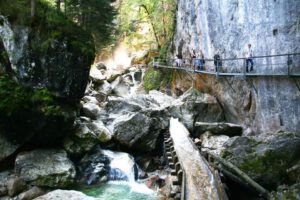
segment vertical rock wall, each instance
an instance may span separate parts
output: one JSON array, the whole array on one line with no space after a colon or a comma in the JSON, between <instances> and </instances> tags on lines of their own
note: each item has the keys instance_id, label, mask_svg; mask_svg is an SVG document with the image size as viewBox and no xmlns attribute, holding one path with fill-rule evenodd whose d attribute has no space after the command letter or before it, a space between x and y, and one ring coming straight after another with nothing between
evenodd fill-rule
<instances>
[{"instance_id":1,"label":"vertical rock wall","mask_svg":"<svg viewBox=\"0 0 300 200\"><path fill-rule=\"evenodd\" d=\"M190 57L191 50L195 48L198 53L201 50L206 58L211 58L218 50L223 58L243 57L248 43L252 44L255 56L264 55L269 55L300 52L300 0L258 0L254 1L236 0L178 0L177 24L176 25L177 31L175 37L175 50L174 54L181 52L184 57ZM223 106L227 114L227 120L244 124L252 128L255 132L270 131L281 129L299 131L300 127L300 82L299 78L260 77L252 78L222 78L216 79L210 76L198 77L197 83L198 87L215 95ZM280 71L286 70L287 57L277 58L254 59L255 66L254 71L262 73ZM242 61L231 63L224 63L223 71L243 70L243 59ZM300 60L300 56L293 56L293 69L299 72ZM213 67L211 63L206 67L211 71ZM275 63L284 63L281 65L270 65Z\"/></svg>"}]
</instances>

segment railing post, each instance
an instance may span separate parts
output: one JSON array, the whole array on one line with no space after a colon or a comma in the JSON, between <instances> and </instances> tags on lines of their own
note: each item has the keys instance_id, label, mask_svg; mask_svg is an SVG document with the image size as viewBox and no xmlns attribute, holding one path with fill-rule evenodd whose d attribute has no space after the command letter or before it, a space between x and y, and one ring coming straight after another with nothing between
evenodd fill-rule
<instances>
[{"instance_id":1,"label":"railing post","mask_svg":"<svg viewBox=\"0 0 300 200\"><path fill-rule=\"evenodd\" d=\"M288 61L287 62L288 66L286 67L288 67L287 71L287 75L290 76L290 66L291 62L290 58L290 54L288 54Z\"/></svg>"},{"instance_id":2,"label":"railing post","mask_svg":"<svg viewBox=\"0 0 300 200\"><path fill-rule=\"evenodd\" d=\"M245 77L246 75L246 59L243 59L243 73Z\"/></svg>"},{"instance_id":3,"label":"railing post","mask_svg":"<svg viewBox=\"0 0 300 200\"><path fill-rule=\"evenodd\" d=\"M153 66L155 69L155 58L152 59Z\"/></svg>"}]
</instances>

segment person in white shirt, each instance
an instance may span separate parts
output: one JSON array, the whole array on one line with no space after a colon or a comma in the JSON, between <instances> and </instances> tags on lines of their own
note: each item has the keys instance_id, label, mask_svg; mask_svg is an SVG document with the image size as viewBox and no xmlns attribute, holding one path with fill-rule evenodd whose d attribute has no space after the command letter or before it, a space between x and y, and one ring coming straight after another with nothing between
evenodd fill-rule
<instances>
[{"instance_id":1,"label":"person in white shirt","mask_svg":"<svg viewBox=\"0 0 300 200\"><path fill-rule=\"evenodd\" d=\"M176 57L175 64L176 62L176 67L182 67L183 66L183 62L182 55L181 54L177 54Z\"/></svg>"},{"instance_id":2,"label":"person in white shirt","mask_svg":"<svg viewBox=\"0 0 300 200\"><path fill-rule=\"evenodd\" d=\"M249 63L251 64L250 71L253 71L253 64L254 66L253 57L253 52L251 48L251 44L248 44L248 47L246 51L246 72L249 72L249 67L248 69Z\"/></svg>"}]
</instances>

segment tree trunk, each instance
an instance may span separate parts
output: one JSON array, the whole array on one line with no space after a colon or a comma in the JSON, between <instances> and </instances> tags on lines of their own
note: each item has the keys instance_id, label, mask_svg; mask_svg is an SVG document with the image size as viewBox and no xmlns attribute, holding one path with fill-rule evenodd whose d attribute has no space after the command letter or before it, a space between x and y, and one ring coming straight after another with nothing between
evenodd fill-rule
<instances>
[{"instance_id":1,"label":"tree trunk","mask_svg":"<svg viewBox=\"0 0 300 200\"><path fill-rule=\"evenodd\" d=\"M153 30L154 35L156 42L158 46L158 49L162 48L161 47L160 43L156 30L154 26L154 24L152 20L149 12L146 6L142 4L142 5L139 6L145 9L143 10L147 11L146 12L149 19L150 24Z\"/></svg>"},{"instance_id":2,"label":"tree trunk","mask_svg":"<svg viewBox=\"0 0 300 200\"><path fill-rule=\"evenodd\" d=\"M36 12L36 0L31 0L31 21L34 21L35 16Z\"/></svg>"},{"instance_id":3,"label":"tree trunk","mask_svg":"<svg viewBox=\"0 0 300 200\"><path fill-rule=\"evenodd\" d=\"M57 11L60 11L61 9L61 0L56 0Z\"/></svg>"}]
</instances>

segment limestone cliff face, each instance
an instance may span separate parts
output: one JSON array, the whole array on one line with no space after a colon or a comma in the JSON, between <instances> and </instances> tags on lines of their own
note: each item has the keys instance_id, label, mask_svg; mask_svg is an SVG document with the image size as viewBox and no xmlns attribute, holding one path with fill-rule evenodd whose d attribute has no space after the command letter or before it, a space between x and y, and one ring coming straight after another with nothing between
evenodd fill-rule
<instances>
[{"instance_id":1,"label":"limestone cliff face","mask_svg":"<svg viewBox=\"0 0 300 200\"><path fill-rule=\"evenodd\" d=\"M176 25L177 31L175 37L175 53L181 52L184 57L190 57L192 49L201 50L206 58L212 58L218 50L222 58L244 57L244 53L248 43L252 43L254 55L269 55L300 52L300 1L296 0L259 0L255 1L233 0L178 0L177 24ZM211 76L198 76L196 86L203 91L211 93L217 97L227 113L227 120L229 121L241 123L252 128L255 132L272 131L279 129L294 130L300 131L300 82L299 78L280 78L276 77L246 78L215 78ZM286 63L286 58L278 58L274 59L258 59L254 60L255 65L254 70L261 73L265 72L282 71L286 70L285 65L270 65L273 63ZM226 68L221 69L225 71L243 70L243 61L232 63L225 63ZM300 56L293 56L293 70L299 71ZM214 64L210 63L207 65L208 70L212 70ZM176 82L178 87L182 87L182 83L178 79Z\"/></svg>"}]
</instances>

